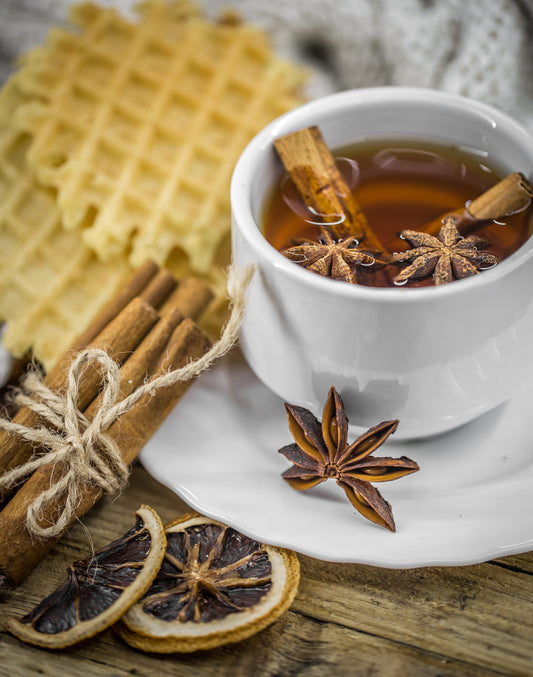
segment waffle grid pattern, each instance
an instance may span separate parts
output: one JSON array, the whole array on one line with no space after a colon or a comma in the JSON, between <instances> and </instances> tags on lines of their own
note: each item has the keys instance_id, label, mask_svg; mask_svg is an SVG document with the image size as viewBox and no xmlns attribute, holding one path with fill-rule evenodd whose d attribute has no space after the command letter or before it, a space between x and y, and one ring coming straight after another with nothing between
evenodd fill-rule
<instances>
[{"instance_id":1,"label":"waffle grid pattern","mask_svg":"<svg viewBox=\"0 0 533 677\"><path fill-rule=\"evenodd\" d=\"M8 321L3 345L18 357L30 349L48 369L113 293L130 270L150 257L179 277L194 273L210 282L220 292L201 325L214 339L226 315L224 266L229 262L229 184L235 161L247 141L268 121L301 101L294 93L302 79L302 71L273 57L264 35L254 28L229 21L208 22L194 5L181 1L152 0L143 4L139 22L129 22L115 11L87 3L72 7L73 28L51 30L45 44L29 52L0 94L0 320Z\"/></svg>"},{"instance_id":2,"label":"waffle grid pattern","mask_svg":"<svg viewBox=\"0 0 533 677\"><path fill-rule=\"evenodd\" d=\"M83 244L80 233L76 231L68 232L62 227L60 214L56 205L54 192L35 183L25 164L25 154L31 140L27 135L11 127L5 114L0 120L0 317L9 323L3 338L4 345L15 355L21 356L32 347L35 353L47 368L79 333L79 327L87 324L98 309L116 288L130 268L125 261L115 262L111 265L99 262L93 252ZM8 112L17 96L14 84L10 84L0 100L0 105L4 114Z\"/></svg>"},{"instance_id":3,"label":"waffle grid pattern","mask_svg":"<svg viewBox=\"0 0 533 677\"><path fill-rule=\"evenodd\" d=\"M301 102L293 93L302 81L302 72L273 57L264 35L249 26L206 22L188 5L154 2L145 7L144 21L132 25L115 12L84 5L75 8L73 18L82 31L79 37L65 31L56 31L47 44L27 57L25 88L35 99L19 109L16 116L18 125L33 136L28 162L41 182L58 190L58 202L66 229L83 228L84 241L105 261L129 251L132 265L139 265L148 255L162 265L174 247L181 246L197 272L205 272L212 264L217 248L230 229L229 184L235 161L250 138L270 120Z\"/></svg>"}]
</instances>

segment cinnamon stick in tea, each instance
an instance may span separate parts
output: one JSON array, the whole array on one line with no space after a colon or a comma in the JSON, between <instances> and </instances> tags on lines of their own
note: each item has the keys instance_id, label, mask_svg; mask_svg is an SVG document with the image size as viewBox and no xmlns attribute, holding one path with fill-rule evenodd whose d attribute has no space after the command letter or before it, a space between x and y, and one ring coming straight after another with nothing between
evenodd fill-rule
<instances>
[{"instance_id":1,"label":"cinnamon stick in tea","mask_svg":"<svg viewBox=\"0 0 533 677\"><path fill-rule=\"evenodd\" d=\"M318 127L312 126L277 138L274 142L275 148L297 191L307 208L320 217L336 239L353 236L371 250L386 251L376 235L371 229L363 212L341 174L329 149L326 144ZM345 219L340 223L335 223L343 214Z\"/></svg>"},{"instance_id":2,"label":"cinnamon stick in tea","mask_svg":"<svg viewBox=\"0 0 533 677\"><path fill-rule=\"evenodd\" d=\"M461 235L466 236L489 221L498 220L526 208L533 198L533 187L522 173L516 172L509 175L474 200L466 207L461 207L451 212L446 213L422 227L423 231L436 236L441 228L446 217L452 215L456 217L456 224Z\"/></svg>"},{"instance_id":3,"label":"cinnamon stick in tea","mask_svg":"<svg viewBox=\"0 0 533 677\"><path fill-rule=\"evenodd\" d=\"M533 188L529 182L521 172L516 172L511 174L477 198L471 202L468 207L468 211L471 216L478 220L494 220L521 210L528 206L533 196Z\"/></svg>"},{"instance_id":4,"label":"cinnamon stick in tea","mask_svg":"<svg viewBox=\"0 0 533 677\"><path fill-rule=\"evenodd\" d=\"M50 485L52 478L61 469L47 465L36 471L0 513L0 588L13 584L19 584L33 569L60 537L49 539L36 539L26 529L26 515L28 507L41 492ZM159 389L139 403L106 431L117 444L126 463L132 462L188 388L191 381ZM174 330L158 361L153 375L158 375L170 368L179 368L192 359L200 357L210 346L209 340L191 319L186 319ZM93 506L101 495L101 490L93 486L84 486L72 521L81 517ZM63 508L64 500L63 496L50 512L42 517L42 525L50 523ZM127 366L125 366L122 381L127 378Z\"/></svg>"}]
</instances>

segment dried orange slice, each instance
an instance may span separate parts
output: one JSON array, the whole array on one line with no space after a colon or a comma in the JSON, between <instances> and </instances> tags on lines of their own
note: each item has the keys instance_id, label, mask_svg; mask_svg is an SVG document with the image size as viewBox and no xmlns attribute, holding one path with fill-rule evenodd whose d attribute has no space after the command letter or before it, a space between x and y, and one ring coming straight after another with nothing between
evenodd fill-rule
<instances>
[{"instance_id":1,"label":"dried orange slice","mask_svg":"<svg viewBox=\"0 0 533 677\"><path fill-rule=\"evenodd\" d=\"M272 623L290 606L296 594L299 581L299 564L296 554L291 551L262 544L212 519L198 515L186 515L166 525L167 548L161 569L148 592L122 618L116 629L131 646L146 651L163 653L186 652L212 648L245 639Z\"/></svg>"},{"instance_id":2,"label":"dried orange slice","mask_svg":"<svg viewBox=\"0 0 533 677\"><path fill-rule=\"evenodd\" d=\"M97 634L116 622L149 588L160 567L165 551L166 540L163 526L157 513L148 506L141 506L138 511L135 526L121 538L109 544L88 558L74 563L68 570L67 581L20 620L12 618L7 621L6 629L23 641L51 649L65 648Z\"/></svg>"}]
</instances>

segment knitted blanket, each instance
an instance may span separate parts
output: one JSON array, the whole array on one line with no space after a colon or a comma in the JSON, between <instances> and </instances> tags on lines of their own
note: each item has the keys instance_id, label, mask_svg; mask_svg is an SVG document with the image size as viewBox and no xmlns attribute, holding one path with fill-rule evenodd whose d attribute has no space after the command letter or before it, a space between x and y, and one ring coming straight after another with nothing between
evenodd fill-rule
<instances>
[{"instance_id":1,"label":"knitted blanket","mask_svg":"<svg viewBox=\"0 0 533 677\"><path fill-rule=\"evenodd\" d=\"M268 30L279 52L309 66L312 74L307 93L311 98L342 89L382 85L409 85L435 88L468 96L496 106L512 115L533 131L533 0L226 0L197 0L215 15L222 7L233 6L246 19L258 24ZM6 78L16 55L42 40L48 28L64 19L66 8L74 0L3 0L0 4L0 81ZM125 11L130 11L134 0L100 0L101 4L114 5Z\"/></svg>"}]
</instances>

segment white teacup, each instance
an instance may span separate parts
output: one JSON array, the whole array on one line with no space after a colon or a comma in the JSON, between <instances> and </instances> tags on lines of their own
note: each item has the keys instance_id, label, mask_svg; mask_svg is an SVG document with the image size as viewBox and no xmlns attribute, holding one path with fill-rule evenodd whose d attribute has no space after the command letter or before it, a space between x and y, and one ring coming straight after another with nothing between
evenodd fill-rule
<instances>
[{"instance_id":1,"label":"white teacup","mask_svg":"<svg viewBox=\"0 0 533 677\"><path fill-rule=\"evenodd\" d=\"M533 139L518 123L494 108L461 97L424 89L386 87L342 92L305 105L275 120L255 137L243 153L235 169L231 189L233 220L232 241L234 262L238 265L254 262L257 268L249 293L246 316L241 332L241 345L247 361L258 377L285 401L308 408L319 416L330 385L334 385L343 397L351 427L358 430L388 419L400 418L396 439L422 437L447 431L469 421L509 399L533 373L533 238L495 267L475 276L437 287L410 289L371 288L334 281L303 269L280 254L264 238L259 227L263 203L280 171L272 139L304 127L318 124L330 148L341 147L357 137L428 138L474 147L487 154L488 162L508 172L521 171L531 180L533 169Z\"/></svg>"}]
</instances>

